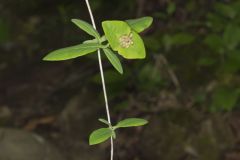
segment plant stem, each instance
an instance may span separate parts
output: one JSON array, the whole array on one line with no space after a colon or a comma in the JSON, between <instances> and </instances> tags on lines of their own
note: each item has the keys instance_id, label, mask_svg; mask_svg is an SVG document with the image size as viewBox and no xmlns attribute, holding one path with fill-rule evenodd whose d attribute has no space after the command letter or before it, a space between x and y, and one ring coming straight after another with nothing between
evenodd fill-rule
<instances>
[{"instance_id":1,"label":"plant stem","mask_svg":"<svg viewBox=\"0 0 240 160\"><path fill-rule=\"evenodd\" d=\"M111 124L111 120L110 115L109 108L107 95L105 82L104 75L104 73L102 63L100 50L96 51L98 52L98 58L100 71L102 83L103 90L105 102L106 111L107 115L108 123ZM88 0L85 0L90 16L92 23L93 26L96 30L96 26L94 18L92 12L90 5ZM111 158L109 159L113 160L113 153L114 149L113 144L113 137L111 137Z\"/></svg>"}]
</instances>

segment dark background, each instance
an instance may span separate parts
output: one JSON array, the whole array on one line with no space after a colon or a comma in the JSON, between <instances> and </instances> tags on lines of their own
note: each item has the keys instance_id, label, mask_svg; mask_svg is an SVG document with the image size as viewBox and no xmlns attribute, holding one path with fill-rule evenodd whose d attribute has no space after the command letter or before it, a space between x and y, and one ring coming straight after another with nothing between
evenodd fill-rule
<instances>
[{"instance_id":1,"label":"dark background","mask_svg":"<svg viewBox=\"0 0 240 160\"><path fill-rule=\"evenodd\" d=\"M122 60L124 75L119 75L103 56L103 61L110 106L113 122L130 117L139 117L149 119L149 124L144 127L120 130L115 141L115 159L136 160L240 160L240 148L239 144L240 132L239 104L240 88L240 78L239 74L240 64L240 0L190 0L186 1L174 0L90 0L98 27L102 34L101 21L112 19L124 20L145 16L152 16L154 20L153 25L142 34L146 47L148 57L144 60ZM96 120L105 116L105 111L98 65L96 54L78 58L73 60L58 62L45 62L41 60L46 54L53 50L77 44L91 37L87 35L71 23L71 18L78 18L91 22L84 0L0 0L0 124L2 129L11 128L33 132L46 139L64 159L73 160L100 160L109 158L109 142L93 147L88 145L88 135L95 129L103 125ZM31 152L31 143L25 149ZM14 151L10 152L14 155Z\"/></svg>"}]
</instances>

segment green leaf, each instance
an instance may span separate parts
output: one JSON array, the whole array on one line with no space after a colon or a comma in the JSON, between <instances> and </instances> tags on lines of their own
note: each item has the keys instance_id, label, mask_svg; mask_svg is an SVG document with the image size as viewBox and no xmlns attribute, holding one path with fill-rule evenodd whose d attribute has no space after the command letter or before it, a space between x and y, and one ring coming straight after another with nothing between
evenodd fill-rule
<instances>
[{"instance_id":1,"label":"green leaf","mask_svg":"<svg viewBox=\"0 0 240 160\"><path fill-rule=\"evenodd\" d=\"M83 42L84 44L87 43L98 43L99 41L98 39L94 39L90 40L87 40ZM101 43L105 42L106 41L106 37L104 36L103 35L100 39L100 44Z\"/></svg>"},{"instance_id":2,"label":"green leaf","mask_svg":"<svg viewBox=\"0 0 240 160\"><path fill-rule=\"evenodd\" d=\"M98 39L93 39L91 40L87 40L83 42L83 44L96 43L98 43Z\"/></svg>"},{"instance_id":3,"label":"green leaf","mask_svg":"<svg viewBox=\"0 0 240 160\"><path fill-rule=\"evenodd\" d=\"M132 30L131 32L131 29L127 23L123 21L104 21L102 24L105 35L107 40L109 41L110 45L114 51L118 51L118 53L127 59L141 59L145 58L146 55L145 48L143 41L139 35L134 31ZM126 47L122 45L121 39L123 39L124 44L127 43L127 45Z\"/></svg>"},{"instance_id":4,"label":"green leaf","mask_svg":"<svg viewBox=\"0 0 240 160\"><path fill-rule=\"evenodd\" d=\"M147 120L138 118L130 118L123 120L119 122L118 123L115 127L117 128L132 127L141 126L147 124L148 122Z\"/></svg>"},{"instance_id":5,"label":"green leaf","mask_svg":"<svg viewBox=\"0 0 240 160\"><path fill-rule=\"evenodd\" d=\"M98 32L94 29L92 25L82 20L76 19L72 19L72 22L75 24L81 29L90 35L92 35L94 37L98 39L100 39L100 36Z\"/></svg>"},{"instance_id":6,"label":"green leaf","mask_svg":"<svg viewBox=\"0 0 240 160\"><path fill-rule=\"evenodd\" d=\"M102 47L103 46L97 43L85 43L87 44L82 44L69 47L61 49L59 49L49 53L48 55L43 58L43 60L48 61L59 61L66 60L74 58L88 54L93 52Z\"/></svg>"},{"instance_id":7,"label":"green leaf","mask_svg":"<svg viewBox=\"0 0 240 160\"><path fill-rule=\"evenodd\" d=\"M149 27L150 27L153 21L153 18L151 17L141 17L143 18L134 19L126 20L126 21L130 27L138 33L142 32L143 31Z\"/></svg>"},{"instance_id":8,"label":"green leaf","mask_svg":"<svg viewBox=\"0 0 240 160\"><path fill-rule=\"evenodd\" d=\"M110 45L114 51L116 51L121 47L120 44L120 37L124 35L129 35L131 33L131 29L127 23L123 21L105 21L101 23L107 40L109 41Z\"/></svg>"},{"instance_id":9,"label":"green leaf","mask_svg":"<svg viewBox=\"0 0 240 160\"><path fill-rule=\"evenodd\" d=\"M113 53L111 49L106 48L104 49L103 50L108 59L117 71L121 74L123 74L123 69L120 61L117 56Z\"/></svg>"},{"instance_id":10,"label":"green leaf","mask_svg":"<svg viewBox=\"0 0 240 160\"><path fill-rule=\"evenodd\" d=\"M103 42L107 41L106 36L104 35L100 38L100 42L103 43Z\"/></svg>"},{"instance_id":11,"label":"green leaf","mask_svg":"<svg viewBox=\"0 0 240 160\"><path fill-rule=\"evenodd\" d=\"M113 137L113 131L109 128L100 128L100 129L93 131L90 136L89 140L89 144L92 145L98 144L103 142L110 138L112 135Z\"/></svg>"},{"instance_id":12,"label":"green leaf","mask_svg":"<svg viewBox=\"0 0 240 160\"><path fill-rule=\"evenodd\" d=\"M144 43L140 36L134 31L132 31L132 38L133 44L131 45L127 48L120 47L118 50L118 53L124 57L124 58L129 59L142 59L146 57L146 53Z\"/></svg>"}]
</instances>

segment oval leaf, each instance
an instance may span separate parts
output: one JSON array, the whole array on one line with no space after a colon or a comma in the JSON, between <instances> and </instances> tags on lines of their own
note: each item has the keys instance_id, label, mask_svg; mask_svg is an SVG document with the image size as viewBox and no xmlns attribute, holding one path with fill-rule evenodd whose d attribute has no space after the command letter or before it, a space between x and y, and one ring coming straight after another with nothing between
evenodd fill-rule
<instances>
[{"instance_id":1,"label":"oval leaf","mask_svg":"<svg viewBox=\"0 0 240 160\"><path fill-rule=\"evenodd\" d=\"M98 32L94 29L92 25L82 20L76 19L72 19L72 22L75 24L81 29L90 35L92 35L94 37L98 39L100 39L100 36Z\"/></svg>"},{"instance_id":2,"label":"oval leaf","mask_svg":"<svg viewBox=\"0 0 240 160\"><path fill-rule=\"evenodd\" d=\"M108 59L117 71L121 74L123 74L123 69L120 61L117 56L113 53L111 49L106 48L104 49L103 50Z\"/></svg>"},{"instance_id":3,"label":"oval leaf","mask_svg":"<svg viewBox=\"0 0 240 160\"><path fill-rule=\"evenodd\" d=\"M143 18L134 19L126 20L126 21L130 27L138 33L142 32L143 31L149 27L150 27L153 21L153 18L151 17L141 17Z\"/></svg>"},{"instance_id":4,"label":"oval leaf","mask_svg":"<svg viewBox=\"0 0 240 160\"><path fill-rule=\"evenodd\" d=\"M112 135L113 137L113 131L109 128L100 128L102 129L95 130L95 131L91 133L89 140L89 144L92 145L98 144L103 142L110 138Z\"/></svg>"},{"instance_id":5,"label":"oval leaf","mask_svg":"<svg viewBox=\"0 0 240 160\"><path fill-rule=\"evenodd\" d=\"M141 126L147 124L148 122L147 120L138 118L130 118L123 120L119 122L118 123L115 127L117 128L132 127Z\"/></svg>"},{"instance_id":6,"label":"oval leaf","mask_svg":"<svg viewBox=\"0 0 240 160\"><path fill-rule=\"evenodd\" d=\"M69 47L61 49L56 50L50 53L46 56L43 59L43 60L48 61L59 61L66 60L74 58L85 55L89 53L91 53L102 47L103 46L97 43L85 43L87 44L82 44Z\"/></svg>"}]
</instances>

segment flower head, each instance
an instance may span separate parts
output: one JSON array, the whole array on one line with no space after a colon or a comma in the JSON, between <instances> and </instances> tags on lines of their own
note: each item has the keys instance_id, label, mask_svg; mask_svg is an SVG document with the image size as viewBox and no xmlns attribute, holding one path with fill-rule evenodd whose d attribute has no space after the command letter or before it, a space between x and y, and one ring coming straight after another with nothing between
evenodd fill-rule
<instances>
[{"instance_id":1,"label":"flower head","mask_svg":"<svg viewBox=\"0 0 240 160\"><path fill-rule=\"evenodd\" d=\"M128 35L124 35L119 38L119 40L121 47L125 48L129 48L132 44L133 46L133 34L131 33Z\"/></svg>"}]
</instances>

